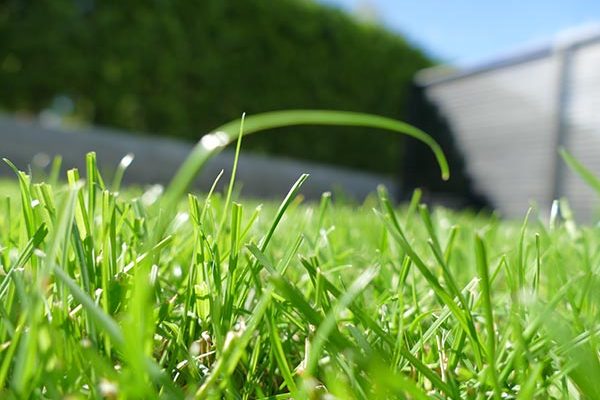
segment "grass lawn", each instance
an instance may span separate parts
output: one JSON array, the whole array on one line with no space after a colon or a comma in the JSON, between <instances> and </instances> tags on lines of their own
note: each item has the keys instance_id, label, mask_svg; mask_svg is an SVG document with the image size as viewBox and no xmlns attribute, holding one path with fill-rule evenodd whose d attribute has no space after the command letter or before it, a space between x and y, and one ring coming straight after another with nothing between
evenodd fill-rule
<instances>
[{"instance_id":1,"label":"grass lawn","mask_svg":"<svg viewBox=\"0 0 600 400\"><path fill-rule=\"evenodd\" d=\"M169 190L164 194L119 192L119 179L105 183L96 167L94 155L88 155L84 181L77 171L69 171L67 183L32 184L28 176L19 172L19 183L3 183L0 207L0 398L81 398L384 399L388 398L559 399L600 399L599 325L600 285L600 227L576 225L565 204L551 216L532 213L522 221L503 221L495 216L420 207L417 192L411 204L397 209L390 204L384 189L361 205L337 204L325 195L319 204L304 204L297 193L306 176L301 177L281 203L258 204L243 200L232 201L231 192L182 199Z\"/></svg>"}]
</instances>

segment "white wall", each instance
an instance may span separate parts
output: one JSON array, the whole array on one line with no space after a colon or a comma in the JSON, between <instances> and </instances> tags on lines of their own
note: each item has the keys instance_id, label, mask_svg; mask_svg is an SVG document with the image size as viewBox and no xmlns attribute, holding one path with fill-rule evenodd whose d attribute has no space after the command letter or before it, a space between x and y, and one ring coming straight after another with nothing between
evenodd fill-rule
<instances>
[{"instance_id":1,"label":"white wall","mask_svg":"<svg viewBox=\"0 0 600 400\"><path fill-rule=\"evenodd\" d=\"M571 53L563 53L561 47L550 48L546 55L521 58L512 63L501 59L497 67L475 68L468 73L452 72L443 76L430 70L421 75L429 98L441 108L456 136L456 140L466 159L467 170L473 178L475 186L491 200L496 208L507 217L522 217L531 204L536 204L541 213L546 213L554 199L556 172L557 162L563 163L557 156L560 108L565 118L564 144L571 153L600 176L600 40L587 40L570 44ZM597 195L577 176L565 167L565 172L559 186L559 195L567 198L580 221L591 221L600 202ZM564 77L565 96L561 97L561 77ZM567 73L563 76L561 67L567 59ZM572 54L568 59L563 58L563 54Z\"/></svg>"}]
</instances>

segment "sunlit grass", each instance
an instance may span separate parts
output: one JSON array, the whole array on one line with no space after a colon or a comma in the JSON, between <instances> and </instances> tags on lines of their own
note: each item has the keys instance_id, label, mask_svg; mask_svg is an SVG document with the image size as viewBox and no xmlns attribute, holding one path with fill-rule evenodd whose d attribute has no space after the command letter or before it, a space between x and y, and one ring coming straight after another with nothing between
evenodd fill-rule
<instances>
[{"instance_id":1,"label":"sunlit grass","mask_svg":"<svg viewBox=\"0 0 600 400\"><path fill-rule=\"evenodd\" d=\"M178 198L188 184L182 179L163 195L119 193L103 179L92 154L88 155L84 180L73 170L64 184L31 183L29 175L17 172L19 183L3 184L0 214L0 389L1 398L281 398L336 398L340 399L423 398L558 398L600 399L598 386L600 230L592 226L578 226L568 212L552 217L531 212L525 222L503 221L494 216L419 206L419 192L406 207L393 207L384 188L360 205L338 204L326 193L319 204L304 204L299 193L307 175L290 184L290 193L279 204L268 202L261 206L224 192Z\"/></svg>"}]
</instances>

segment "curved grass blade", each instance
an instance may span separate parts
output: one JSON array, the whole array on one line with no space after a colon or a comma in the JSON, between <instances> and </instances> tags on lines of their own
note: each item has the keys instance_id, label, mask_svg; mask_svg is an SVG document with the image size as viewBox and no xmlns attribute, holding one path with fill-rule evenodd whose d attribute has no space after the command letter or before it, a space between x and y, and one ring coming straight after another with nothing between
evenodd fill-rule
<instances>
[{"instance_id":1,"label":"curved grass blade","mask_svg":"<svg viewBox=\"0 0 600 400\"><path fill-rule=\"evenodd\" d=\"M442 179L447 180L449 176L449 170L447 161L440 146L426 133L406 123L389 118L368 114L342 111L320 110L290 110L263 113L245 117L243 135L247 135L266 130L281 127L296 125L329 125L369 127L386 130L407 135L422 141L432 150L440 167ZM165 194L166 204L167 206L178 200L189 186L196 175L210 158L216 155L226 146L238 138L241 121L239 119L221 126L201 138L172 180Z\"/></svg>"},{"instance_id":2,"label":"curved grass blade","mask_svg":"<svg viewBox=\"0 0 600 400\"><path fill-rule=\"evenodd\" d=\"M126 170L130 166L133 161L135 157L133 153L127 153L121 160L118 165L112 182L111 189L113 192L117 192L120 190L120 186Z\"/></svg>"}]
</instances>

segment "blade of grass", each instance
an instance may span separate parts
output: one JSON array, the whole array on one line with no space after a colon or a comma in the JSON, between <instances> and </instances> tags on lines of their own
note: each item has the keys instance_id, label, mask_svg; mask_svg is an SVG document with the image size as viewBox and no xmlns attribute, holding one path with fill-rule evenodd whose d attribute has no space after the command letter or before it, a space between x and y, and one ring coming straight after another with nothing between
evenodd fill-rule
<instances>
[{"instance_id":1,"label":"blade of grass","mask_svg":"<svg viewBox=\"0 0 600 400\"><path fill-rule=\"evenodd\" d=\"M339 313L346 309L376 276L378 271L377 268L369 268L361 273L359 276L342 295L329 311L317 329L314 341L311 346L311 351L308 357L305 373L308 376L312 376L314 373L323 348L327 339L333 332Z\"/></svg>"},{"instance_id":2,"label":"blade of grass","mask_svg":"<svg viewBox=\"0 0 600 400\"><path fill-rule=\"evenodd\" d=\"M245 117L244 128L244 135L275 128L296 125L332 125L369 127L386 130L411 136L425 143L433 152L440 167L442 178L446 181L449 177L449 171L446 159L439 145L428 135L419 129L405 123L388 118L374 115L350 112L323 110L291 110L271 112ZM239 132L240 121L236 120L221 126L202 138L182 165L171 182L165 194L164 207L168 209L181 197L196 175L210 158L220 152L223 148L234 140Z\"/></svg>"},{"instance_id":3,"label":"blade of grass","mask_svg":"<svg viewBox=\"0 0 600 400\"><path fill-rule=\"evenodd\" d=\"M243 332L239 333L229 332L225 343L223 355L213 368L208 378L196 392L194 398L201 399L207 398L213 388L218 385L218 380L222 374L231 374L244 354L247 346L258 327L272 300L272 294L273 288L267 287L253 310L252 316L248 322L248 324Z\"/></svg>"},{"instance_id":4,"label":"blade of grass","mask_svg":"<svg viewBox=\"0 0 600 400\"><path fill-rule=\"evenodd\" d=\"M487 331L486 354L488 361L488 373L492 380L494 392L494 397L498 400L502 398L502 392L499 384L498 373L496 366L496 335L494 322L493 307L491 297L491 293L490 282L487 259L484 242L480 235L476 235L475 242L476 264L478 272L480 276L480 283L482 295L485 326Z\"/></svg>"},{"instance_id":5,"label":"blade of grass","mask_svg":"<svg viewBox=\"0 0 600 400\"><path fill-rule=\"evenodd\" d=\"M230 204L233 190L235 182L242 140L244 129L245 112L240 121L239 128L239 132L234 155L234 158L230 180L228 187L225 201L224 206L222 213L222 218L218 226L217 233L217 238L222 229L227 218L228 214L228 208Z\"/></svg>"},{"instance_id":6,"label":"blade of grass","mask_svg":"<svg viewBox=\"0 0 600 400\"><path fill-rule=\"evenodd\" d=\"M590 170L581 163L579 161L563 148L559 149L559 151L563 159L571 169L579 175L581 179L585 181L588 185L600 195L600 179Z\"/></svg>"}]
</instances>

